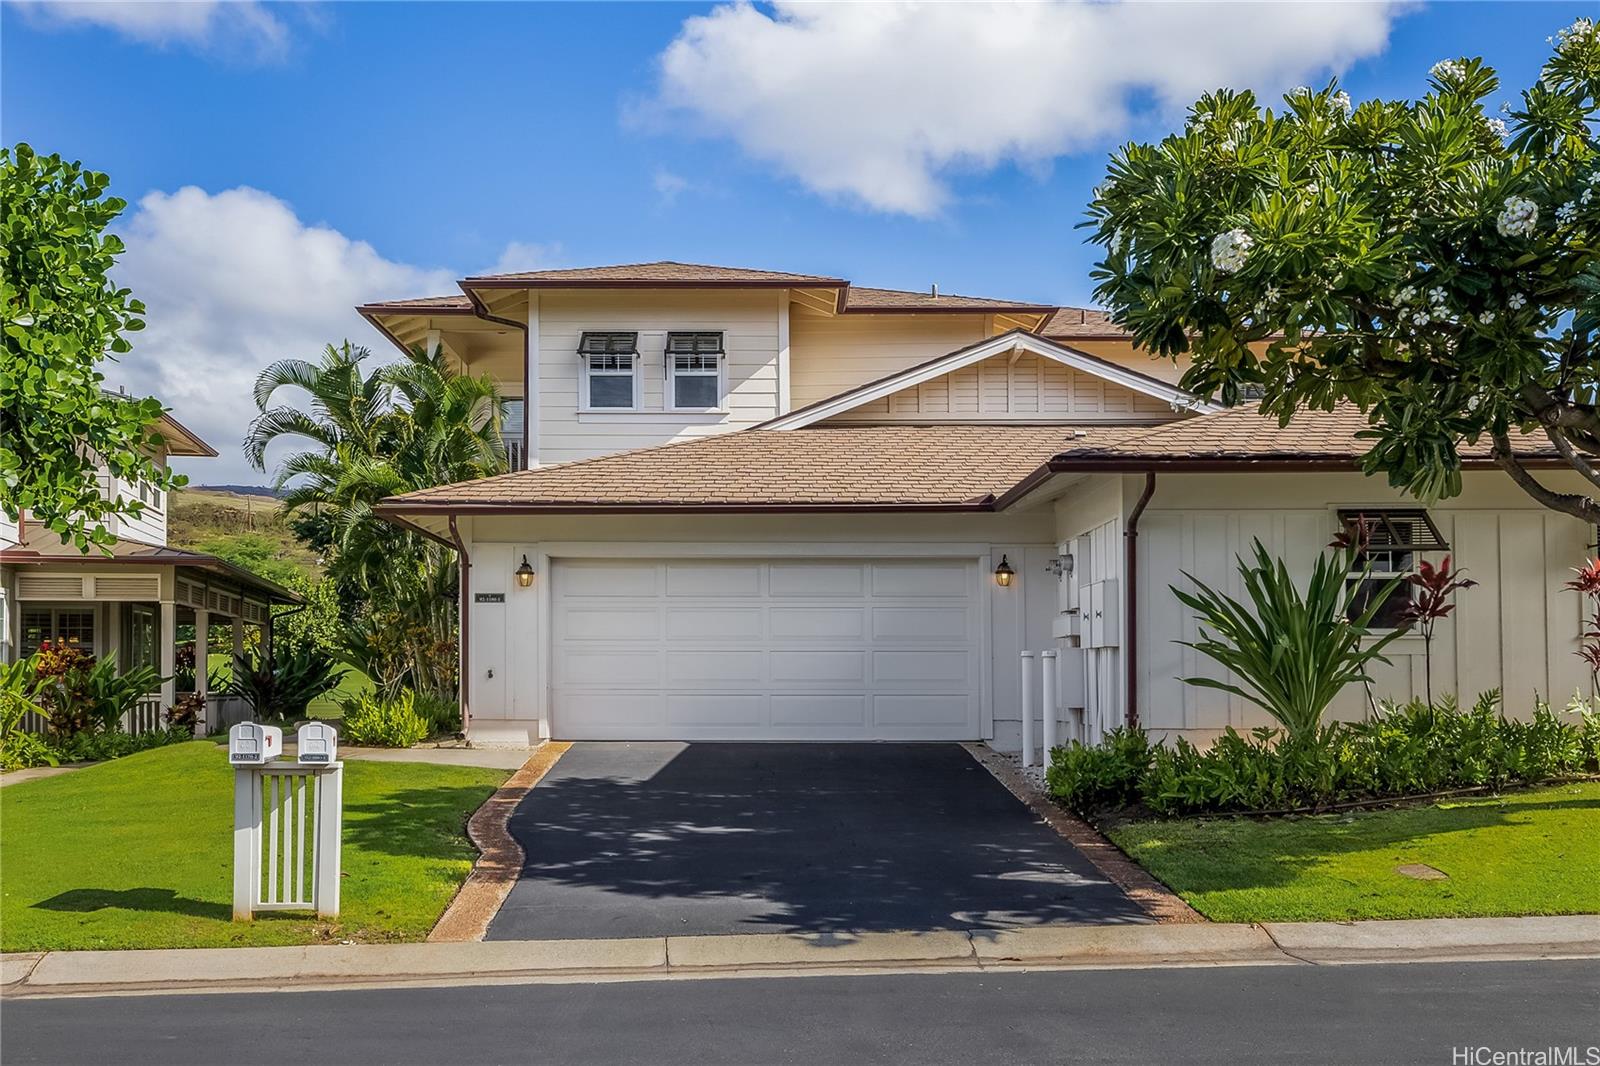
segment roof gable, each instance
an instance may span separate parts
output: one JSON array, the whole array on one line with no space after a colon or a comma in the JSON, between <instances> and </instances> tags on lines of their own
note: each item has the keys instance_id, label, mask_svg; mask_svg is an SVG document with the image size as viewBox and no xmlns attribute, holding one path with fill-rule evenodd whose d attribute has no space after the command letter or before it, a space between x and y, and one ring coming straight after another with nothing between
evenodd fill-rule
<instances>
[{"instance_id":1,"label":"roof gable","mask_svg":"<svg viewBox=\"0 0 1600 1066\"><path fill-rule=\"evenodd\" d=\"M1208 414L1222 409L1168 383L1021 330L1012 330L823 400L765 423L761 428L787 430L802 428L846 413L996 357L1028 353L1141 395L1155 399L1175 409Z\"/></svg>"}]
</instances>

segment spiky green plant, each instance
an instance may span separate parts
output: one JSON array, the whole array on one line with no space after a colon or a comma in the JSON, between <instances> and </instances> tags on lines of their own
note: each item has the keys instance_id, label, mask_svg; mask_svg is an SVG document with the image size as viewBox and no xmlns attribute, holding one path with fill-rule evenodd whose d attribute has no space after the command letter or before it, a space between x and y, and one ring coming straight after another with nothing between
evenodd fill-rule
<instances>
[{"instance_id":1,"label":"spiky green plant","mask_svg":"<svg viewBox=\"0 0 1600 1066\"><path fill-rule=\"evenodd\" d=\"M1387 663L1382 650L1405 630L1399 628L1377 636L1369 629L1373 616L1402 579L1391 580L1357 612L1351 612L1361 583L1346 580L1360 560L1359 549L1343 549L1319 555L1304 593L1297 587L1283 560L1273 560L1259 540L1252 541L1253 562L1238 558L1239 572L1250 607L1184 572L1196 591L1171 587L1175 596L1199 617L1198 640L1181 642L1219 663L1237 677L1239 683L1207 677L1184 677L1184 683L1229 692L1261 707L1283 726L1291 739L1315 733L1327 708L1347 684L1371 682L1366 670L1373 661Z\"/></svg>"}]
</instances>

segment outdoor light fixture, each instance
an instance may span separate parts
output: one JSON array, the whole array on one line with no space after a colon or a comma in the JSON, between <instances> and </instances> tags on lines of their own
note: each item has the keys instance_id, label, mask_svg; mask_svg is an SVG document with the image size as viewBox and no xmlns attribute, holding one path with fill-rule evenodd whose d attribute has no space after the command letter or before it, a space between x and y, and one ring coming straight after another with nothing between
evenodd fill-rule
<instances>
[{"instance_id":1,"label":"outdoor light fixture","mask_svg":"<svg viewBox=\"0 0 1600 1066\"><path fill-rule=\"evenodd\" d=\"M515 571L516 579L520 587L525 588L531 587L535 576L535 572L524 553L520 566Z\"/></svg>"},{"instance_id":2,"label":"outdoor light fixture","mask_svg":"<svg viewBox=\"0 0 1600 1066\"><path fill-rule=\"evenodd\" d=\"M994 575L997 585L1001 587L1010 587L1015 572L1008 562L1007 556L1003 554L1002 559L994 571Z\"/></svg>"}]
</instances>

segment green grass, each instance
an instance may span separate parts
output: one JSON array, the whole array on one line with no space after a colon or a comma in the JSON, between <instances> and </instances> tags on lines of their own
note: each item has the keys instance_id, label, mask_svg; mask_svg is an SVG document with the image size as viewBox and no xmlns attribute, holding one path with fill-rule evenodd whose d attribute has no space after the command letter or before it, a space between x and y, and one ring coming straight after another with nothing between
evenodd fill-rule
<instances>
[{"instance_id":1,"label":"green grass","mask_svg":"<svg viewBox=\"0 0 1600 1066\"><path fill-rule=\"evenodd\" d=\"M324 695L312 701L308 707L308 714L313 717L322 718L341 718L343 713L341 701L372 690L375 686L367 674L355 668L350 667L337 686Z\"/></svg>"},{"instance_id":2,"label":"green grass","mask_svg":"<svg viewBox=\"0 0 1600 1066\"><path fill-rule=\"evenodd\" d=\"M1233 819L1136 822L1111 829L1107 835L1119 846L1211 920L1233 922L1539 915L1600 912L1600 782L1588 782L1437 803L1424 807L1270 820ZM1449 874L1449 880L1418 881L1395 872L1399 865L1422 863Z\"/></svg>"},{"instance_id":3,"label":"green grass","mask_svg":"<svg viewBox=\"0 0 1600 1066\"><path fill-rule=\"evenodd\" d=\"M423 939L466 875L476 854L463 833L466 819L508 775L505 771L429 764L350 761L345 764L342 913L335 923L278 911L241 924L231 921L233 773L216 743L196 741L147 752L55 777L5 786L0 795L0 950L21 950L276 945L337 941L375 942Z\"/></svg>"}]
</instances>

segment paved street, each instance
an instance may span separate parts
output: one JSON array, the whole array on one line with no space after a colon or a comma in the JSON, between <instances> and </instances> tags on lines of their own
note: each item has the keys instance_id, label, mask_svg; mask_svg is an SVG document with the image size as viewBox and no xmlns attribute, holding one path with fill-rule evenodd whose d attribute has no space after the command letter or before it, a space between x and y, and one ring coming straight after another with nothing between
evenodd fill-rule
<instances>
[{"instance_id":1,"label":"paved street","mask_svg":"<svg viewBox=\"0 0 1600 1066\"><path fill-rule=\"evenodd\" d=\"M1495 1050L1600 1045L1600 961L1541 962L1265 967L671 981L595 984L467 987L262 995L173 996L17 1001L5 1003L0 1052L7 1066L41 1063L213 1064L608 1063L1030 1063L1034 1062L1452 1064L1452 1048L1485 1046Z\"/></svg>"}]
</instances>

